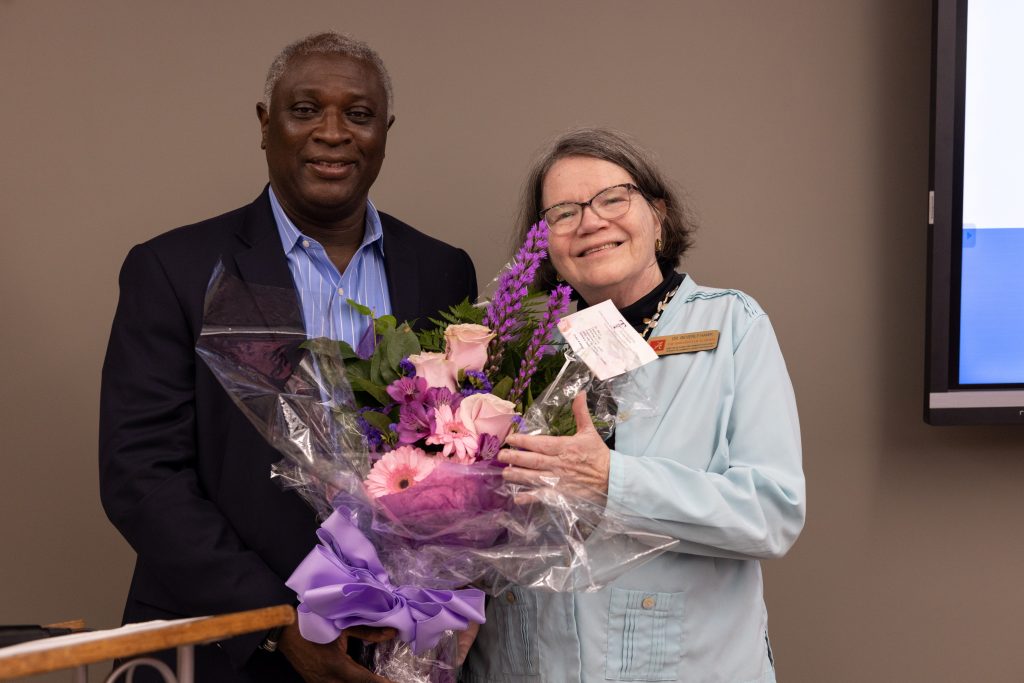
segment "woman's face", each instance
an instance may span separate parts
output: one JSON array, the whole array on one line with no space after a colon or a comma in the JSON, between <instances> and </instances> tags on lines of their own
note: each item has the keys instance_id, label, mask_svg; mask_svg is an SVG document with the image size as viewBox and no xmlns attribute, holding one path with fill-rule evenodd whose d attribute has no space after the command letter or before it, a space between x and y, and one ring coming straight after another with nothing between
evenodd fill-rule
<instances>
[{"instance_id":1,"label":"woman's face","mask_svg":"<svg viewBox=\"0 0 1024 683\"><path fill-rule=\"evenodd\" d=\"M657 286L663 279L656 260L655 240L661 236L661 220L654 207L635 191L631 196L629 210L620 217L610 220L599 218L589 206L583 211L580 224L572 233L549 235L549 255L556 270L588 303L595 304L610 298L619 309L635 302ZM613 163L592 157L574 156L561 159L550 168L542 183L542 207L549 207L562 202L586 202L607 187L635 181L624 169ZM655 204L663 210L663 202L655 199Z\"/></svg>"}]
</instances>

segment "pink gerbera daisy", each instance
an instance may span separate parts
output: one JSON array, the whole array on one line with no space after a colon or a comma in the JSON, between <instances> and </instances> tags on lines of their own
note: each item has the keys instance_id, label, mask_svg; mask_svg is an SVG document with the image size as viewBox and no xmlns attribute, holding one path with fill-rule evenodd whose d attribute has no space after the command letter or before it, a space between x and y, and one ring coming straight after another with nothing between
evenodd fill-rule
<instances>
[{"instance_id":1,"label":"pink gerbera daisy","mask_svg":"<svg viewBox=\"0 0 1024 683\"><path fill-rule=\"evenodd\" d=\"M367 493L373 498L400 492L409 488L429 475L436 465L435 460L420 449L410 446L402 446L384 454L372 468L364 483Z\"/></svg>"},{"instance_id":2,"label":"pink gerbera daisy","mask_svg":"<svg viewBox=\"0 0 1024 683\"><path fill-rule=\"evenodd\" d=\"M434 433L427 437L426 443L432 445L443 445L443 455L459 463L468 464L472 463L479 447L477 434L473 430L471 425L464 424L453 411L451 405L439 405L434 409L435 421Z\"/></svg>"}]
</instances>

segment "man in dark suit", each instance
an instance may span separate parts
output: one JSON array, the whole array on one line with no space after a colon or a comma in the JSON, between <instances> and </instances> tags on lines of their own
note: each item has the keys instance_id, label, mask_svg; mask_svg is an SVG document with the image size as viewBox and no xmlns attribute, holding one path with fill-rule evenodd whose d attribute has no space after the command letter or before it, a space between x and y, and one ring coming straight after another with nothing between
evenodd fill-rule
<instances>
[{"instance_id":1,"label":"man in dark suit","mask_svg":"<svg viewBox=\"0 0 1024 683\"><path fill-rule=\"evenodd\" d=\"M375 307L402 320L425 317L476 293L475 273L467 253L432 238L375 209L367 196L384 158L387 133L394 121L390 82L379 57L364 44L333 33L313 36L288 46L271 67L264 100L257 108L271 183L253 203L223 215L166 233L131 249L121 271L119 300L103 370L100 430L100 494L108 516L138 554L124 617L126 622L215 614L295 602L284 581L317 541L315 513L293 492L286 492L269 476L271 464L280 458L248 422L195 353L207 284L218 261L247 283L296 288L297 307L309 334L327 317L345 318L345 290L386 292ZM381 639L390 633L347 633L331 645L316 645L303 640L293 624L280 634L277 652L262 632L196 648L197 678L210 681L382 681L355 663L345 651L348 634ZM361 330L349 322L329 327L353 343ZM312 302L325 283L333 287L327 300Z\"/></svg>"}]
</instances>

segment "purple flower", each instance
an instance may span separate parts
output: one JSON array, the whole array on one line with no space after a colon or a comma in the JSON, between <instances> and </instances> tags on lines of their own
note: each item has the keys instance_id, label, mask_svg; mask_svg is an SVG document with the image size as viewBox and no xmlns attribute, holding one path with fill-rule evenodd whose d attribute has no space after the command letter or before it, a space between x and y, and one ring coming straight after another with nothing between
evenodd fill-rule
<instances>
[{"instance_id":1,"label":"purple flower","mask_svg":"<svg viewBox=\"0 0 1024 683\"><path fill-rule=\"evenodd\" d=\"M373 321L371 320L369 324L357 343L355 352L359 358L364 360L368 359L372 356L377 344L377 338Z\"/></svg>"},{"instance_id":2,"label":"purple flower","mask_svg":"<svg viewBox=\"0 0 1024 683\"><path fill-rule=\"evenodd\" d=\"M386 389L389 396L395 401L400 404L406 404L415 401L421 401L428 387L425 379L418 377L402 377L391 383Z\"/></svg>"},{"instance_id":3,"label":"purple flower","mask_svg":"<svg viewBox=\"0 0 1024 683\"><path fill-rule=\"evenodd\" d=\"M483 460L493 460L497 455L501 447L501 441L494 435L485 433L480 435L479 446L477 454L478 459Z\"/></svg>"},{"instance_id":4,"label":"purple flower","mask_svg":"<svg viewBox=\"0 0 1024 683\"><path fill-rule=\"evenodd\" d=\"M533 376L537 369L539 358L543 355L542 351L550 342L550 334L569 307L570 289L567 285L559 285L550 293L547 308L539 321L523 356L519 371L508 397L510 401L517 402L525 392L531 381Z\"/></svg>"},{"instance_id":5,"label":"purple flower","mask_svg":"<svg viewBox=\"0 0 1024 683\"><path fill-rule=\"evenodd\" d=\"M399 409L399 420L397 424L398 444L412 444L432 433L434 429L433 411L421 402L417 401L402 404Z\"/></svg>"},{"instance_id":6,"label":"purple flower","mask_svg":"<svg viewBox=\"0 0 1024 683\"><path fill-rule=\"evenodd\" d=\"M356 422L366 442L368 449L372 452L378 451L383 444L383 434L377 429L361 416L359 416Z\"/></svg>"},{"instance_id":7,"label":"purple flower","mask_svg":"<svg viewBox=\"0 0 1024 683\"><path fill-rule=\"evenodd\" d=\"M465 375L470 382L468 387L462 389L459 393L464 397L481 393L489 393L493 390L493 385L484 373L470 370L466 370Z\"/></svg>"},{"instance_id":8,"label":"purple flower","mask_svg":"<svg viewBox=\"0 0 1024 683\"><path fill-rule=\"evenodd\" d=\"M441 406L450 406L453 411L458 407L462 397L445 387L430 387L426 392L424 399L424 403L429 407L435 409Z\"/></svg>"},{"instance_id":9,"label":"purple flower","mask_svg":"<svg viewBox=\"0 0 1024 683\"><path fill-rule=\"evenodd\" d=\"M531 228L524 243L517 252L511 266L501 274L496 292L486 311L483 321L497 336L490 343L490 362L488 366L488 374L493 375L499 366L505 344L513 340L520 323L516 315L521 309L523 301L542 261L547 258L548 226L543 219Z\"/></svg>"},{"instance_id":10,"label":"purple flower","mask_svg":"<svg viewBox=\"0 0 1024 683\"><path fill-rule=\"evenodd\" d=\"M403 358L399 363L399 368L406 377L412 377L416 376L415 365L407 358Z\"/></svg>"}]
</instances>

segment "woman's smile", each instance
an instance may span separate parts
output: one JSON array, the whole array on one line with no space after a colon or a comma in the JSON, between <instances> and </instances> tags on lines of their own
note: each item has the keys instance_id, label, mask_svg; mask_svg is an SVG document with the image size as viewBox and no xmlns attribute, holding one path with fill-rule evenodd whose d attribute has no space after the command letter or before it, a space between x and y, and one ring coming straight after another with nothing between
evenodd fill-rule
<instances>
[{"instance_id":1,"label":"woman's smile","mask_svg":"<svg viewBox=\"0 0 1024 683\"><path fill-rule=\"evenodd\" d=\"M578 257L584 257L614 249L621 245L621 242L609 242L585 249Z\"/></svg>"}]
</instances>

